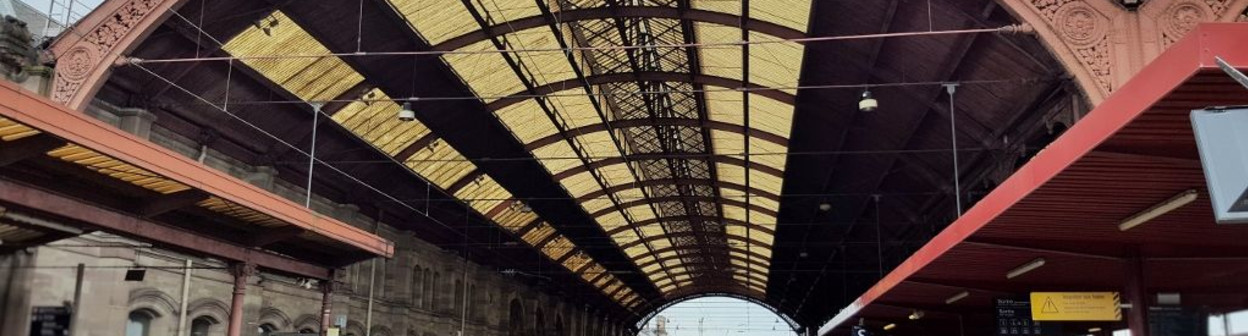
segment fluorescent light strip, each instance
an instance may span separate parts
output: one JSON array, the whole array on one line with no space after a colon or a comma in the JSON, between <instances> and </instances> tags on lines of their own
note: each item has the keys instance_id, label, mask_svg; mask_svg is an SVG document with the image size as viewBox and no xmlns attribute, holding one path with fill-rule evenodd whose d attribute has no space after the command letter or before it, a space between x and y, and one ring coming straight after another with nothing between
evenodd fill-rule
<instances>
[{"instance_id":1,"label":"fluorescent light strip","mask_svg":"<svg viewBox=\"0 0 1248 336\"><path fill-rule=\"evenodd\" d=\"M1007 279L1012 279L1034 270L1041 267L1045 265L1046 261L1042 258L1038 258L1034 260L1018 267L1010 271L1006 275Z\"/></svg>"},{"instance_id":2,"label":"fluorescent light strip","mask_svg":"<svg viewBox=\"0 0 1248 336\"><path fill-rule=\"evenodd\" d=\"M952 296L945 300L946 304L952 304L969 296L969 292L967 291L963 291L961 292L956 294Z\"/></svg>"},{"instance_id":3,"label":"fluorescent light strip","mask_svg":"<svg viewBox=\"0 0 1248 336\"><path fill-rule=\"evenodd\" d=\"M881 328L886 331L894 329L896 326L896 324L895 323L891 323Z\"/></svg>"},{"instance_id":4,"label":"fluorescent light strip","mask_svg":"<svg viewBox=\"0 0 1248 336\"><path fill-rule=\"evenodd\" d=\"M1138 226L1186 205L1196 200L1199 195L1197 191L1192 188L1172 197L1145 210L1137 213L1119 223L1118 227L1120 231L1126 231Z\"/></svg>"}]
</instances>

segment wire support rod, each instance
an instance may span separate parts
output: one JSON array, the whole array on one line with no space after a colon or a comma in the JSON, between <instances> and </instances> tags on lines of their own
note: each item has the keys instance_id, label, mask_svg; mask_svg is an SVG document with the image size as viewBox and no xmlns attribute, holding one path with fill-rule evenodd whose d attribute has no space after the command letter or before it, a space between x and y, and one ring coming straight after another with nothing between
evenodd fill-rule
<instances>
[{"instance_id":1,"label":"wire support rod","mask_svg":"<svg viewBox=\"0 0 1248 336\"><path fill-rule=\"evenodd\" d=\"M260 60L341 57L413 56L482 54L555 53L647 49L686 48L738 47L742 46L787 43L809 43L873 39L991 33L1024 33L1032 31L1029 25L1008 25L1003 27L930 31L922 31L831 36L727 42L631 45L597 46L561 48L536 48L481 50L457 50L441 51L437 50L419 51L395 51L389 52L369 51L338 53L280 55L219 56L207 57L149 59L131 58L131 63L142 64L200 62L238 60Z\"/></svg>"},{"instance_id":2,"label":"wire support rod","mask_svg":"<svg viewBox=\"0 0 1248 336\"><path fill-rule=\"evenodd\" d=\"M323 103L343 103L408 102L471 100L529 99L534 98L571 97L656 95L710 93L721 92L760 92L794 90L850 89L859 90L866 88L936 86L944 86L952 83L948 81L921 81L914 82L810 85L778 87L756 87L680 90L663 90L630 92L618 91L586 93L521 94L501 96L464 96L420 97L377 99L333 99L316 101ZM967 80L957 81L957 85L967 85L1028 84L1059 80L1055 77L1022 77L1024 78ZM254 101L229 101L229 105L302 104L308 104L302 100L256 100ZM157 104L165 107L182 106L217 105L221 103L203 103L189 102L178 104Z\"/></svg>"}]
</instances>

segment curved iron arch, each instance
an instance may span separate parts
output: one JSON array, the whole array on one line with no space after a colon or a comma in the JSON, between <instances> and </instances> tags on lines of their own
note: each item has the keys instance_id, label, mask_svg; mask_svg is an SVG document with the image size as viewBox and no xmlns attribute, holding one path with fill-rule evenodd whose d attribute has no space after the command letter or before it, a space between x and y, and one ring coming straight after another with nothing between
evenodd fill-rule
<instances>
[{"instance_id":1,"label":"curved iron arch","mask_svg":"<svg viewBox=\"0 0 1248 336\"><path fill-rule=\"evenodd\" d=\"M745 185L722 181L715 181L704 179L696 179L668 178L642 181L612 186L607 189L599 189L576 198L576 203L583 203L590 200L604 196L608 193L615 193L631 189L662 185L676 184L697 185L705 185L740 191L746 191ZM781 196L752 187L748 191L756 197L760 197L771 200L779 203Z\"/></svg>"},{"instance_id":2,"label":"curved iron arch","mask_svg":"<svg viewBox=\"0 0 1248 336\"><path fill-rule=\"evenodd\" d=\"M653 119L639 119L617 120L610 123L610 129L659 126L678 126L706 128L745 135L746 131L743 125L710 120L675 118L655 118ZM755 128L751 128L749 132L752 137L788 148L789 140L782 136ZM565 140L561 134L554 133L525 144L525 149L531 151ZM596 123L567 130L566 134L576 134L573 138L609 130L606 123Z\"/></svg>"},{"instance_id":3,"label":"curved iron arch","mask_svg":"<svg viewBox=\"0 0 1248 336\"><path fill-rule=\"evenodd\" d=\"M536 87L532 90L520 91L486 104L487 110L493 112L531 98L532 95L547 95L562 91L583 88L586 81L591 85L645 81L676 82L720 87L730 89L742 88L742 80L698 73L666 71L643 71L641 72L625 72L590 75L585 77L583 82L578 78L563 80ZM796 96L781 90L774 90L769 87L751 82L744 84L744 88L753 89L752 93L791 105L796 104Z\"/></svg>"},{"instance_id":4,"label":"curved iron arch","mask_svg":"<svg viewBox=\"0 0 1248 336\"><path fill-rule=\"evenodd\" d=\"M773 229L764 227L760 225L746 222L734 219L716 217L712 216L697 216L683 215L681 216L669 216L652 218L635 222L630 225L626 225L615 228L607 232L608 235L614 235L614 234L630 230L634 228L658 223L666 221L678 221L682 220L701 221L722 221L729 224L740 226L746 226L747 228L773 235L775 234Z\"/></svg>"},{"instance_id":5,"label":"curved iron arch","mask_svg":"<svg viewBox=\"0 0 1248 336\"><path fill-rule=\"evenodd\" d=\"M726 198L710 196L662 196L649 198L633 200L621 203L619 208L626 209L645 205L656 202L675 202L687 200L711 202L719 202L728 205L738 207L743 209L747 208L745 202ZM761 205L752 203L748 205L749 210L775 217L778 216L778 212L774 210L762 207ZM590 217L595 218L614 212L617 209L613 206L590 213Z\"/></svg>"},{"instance_id":6,"label":"curved iron arch","mask_svg":"<svg viewBox=\"0 0 1248 336\"><path fill-rule=\"evenodd\" d=\"M692 232L681 232L683 233L667 234L668 235L653 236L627 243L627 244L620 245L620 249L624 250L640 244L644 242L649 242L661 239L675 237L696 236L696 233ZM773 245L764 243L753 239L746 239L742 236L732 235L725 235L730 238L738 238L734 240L747 242L754 246L759 246L770 249Z\"/></svg>"},{"instance_id":7,"label":"curved iron arch","mask_svg":"<svg viewBox=\"0 0 1248 336\"><path fill-rule=\"evenodd\" d=\"M738 26L742 24L742 17L730 14L694 9L683 9L675 7L647 6L620 6L618 7L604 7L564 10L555 13L561 22L567 22L620 17L639 17L676 19L719 24L729 26ZM489 27L460 35L433 46L432 50L443 51L454 50L498 36L528 29L546 26L550 23L545 15L537 15L496 24ZM746 29L774 36L783 39L794 39L806 37L806 33L767 21L746 18L744 22Z\"/></svg>"},{"instance_id":8,"label":"curved iron arch","mask_svg":"<svg viewBox=\"0 0 1248 336\"><path fill-rule=\"evenodd\" d=\"M597 169L610 166L627 163L629 161L661 159L671 157L665 154L633 154L628 156L627 160L623 157L616 157L599 160L592 162L588 165L579 165L564 171L556 173L553 177L556 181L585 172L591 169ZM694 158L697 159L702 159L712 164L719 163L741 167L746 167L746 161L739 158L728 156L707 156L704 158ZM778 177L783 178L784 171L755 161L749 161L749 169L758 171Z\"/></svg>"}]
</instances>

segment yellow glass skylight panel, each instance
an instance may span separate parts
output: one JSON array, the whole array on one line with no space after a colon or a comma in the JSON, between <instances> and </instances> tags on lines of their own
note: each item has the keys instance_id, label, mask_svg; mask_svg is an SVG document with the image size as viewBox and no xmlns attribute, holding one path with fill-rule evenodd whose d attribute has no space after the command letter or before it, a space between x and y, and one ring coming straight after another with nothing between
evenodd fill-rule
<instances>
[{"instance_id":1,"label":"yellow glass skylight panel","mask_svg":"<svg viewBox=\"0 0 1248 336\"><path fill-rule=\"evenodd\" d=\"M364 96L370 96L383 101L376 101L369 103L359 101L351 102L333 115L332 119L353 133L384 152L392 156L400 152L414 142L430 133L429 129L418 121L400 121L396 117L401 106L393 102L379 89L372 89Z\"/></svg>"},{"instance_id":2,"label":"yellow glass skylight panel","mask_svg":"<svg viewBox=\"0 0 1248 336\"><path fill-rule=\"evenodd\" d=\"M336 98L349 89L363 81L363 77L337 57L329 56L317 58L269 58L265 59L245 58L240 61L303 100L312 101L324 101ZM266 26L267 31L253 25L225 43L221 49L236 57L249 56L268 56L289 54L291 50L297 50L303 54L330 54L331 52L281 11L275 11L267 18L278 24L274 26Z\"/></svg>"},{"instance_id":3,"label":"yellow glass skylight panel","mask_svg":"<svg viewBox=\"0 0 1248 336\"><path fill-rule=\"evenodd\" d=\"M672 246L671 240L665 239L655 239L650 241L651 247L656 250L663 249ZM646 238L650 238L654 236L649 236Z\"/></svg>"},{"instance_id":4,"label":"yellow glass skylight panel","mask_svg":"<svg viewBox=\"0 0 1248 336\"><path fill-rule=\"evenodd\" d=\"M41 132L22 124L15 122L6 118L0 117L0 140L7 141L12 141L38 134Z\"/></svg>"},{"instance_id":5,"label":"yellow glass skylight panel","mask_svg":"<svg viewBox=\"0 0 1248 336\"><path fill-rule=\"evenodd\" d=\"M750 78L749 82L795 95L804 48L801 44L790 42L751 44L750 49ZM724 43L735 43L741 40L740 31L737 27L697 22L695 28L699 41L715 45L699 49L700 60L702 64L702 73L732 79L741 79L743 68L741 61L741 47L718 45ZM780 41L778 37L754 32L750 32L750 41Z\"/></svg>"},{"instance_id":6,"label":"yellow glass skylight panel","mask_svg":"<svg viewBox=\"0 0 1248 336\"><path fill-rule=\"evenodd\" d=\"M603 229L607 231L613 230L619 227L624 226L629 224L622 214L618 211L612 211L595 219Z\"/></svg>"},{"instance_id":7,"label":"yellow glass skylight panel","mask_svg":"<svg viewBox=\"0 0 1248 336\"><path fill-rule=\"evenodd\" d=\"M688 274L680 274L673 276L673 278L676 282L686 282L690 281L692 277Z\"/></svg>"},{"instance_id":8,"label":"yellow glass skylight panel","mask_svg":"<svg viewBox=\"0 0 1248 336\"><path fill-rule=\"evenodd\" d=\"M574 246L567 238L561 235L557 235L557 236L541 247L541 251L553 260L557 260L565 256L573 250Z\"/></svg>"},{"instance_id":9,"label":"yellow glass skylight panel","mask_svg":"<svg viewBox=\"0 0 1248 336\"><path fill-rule=\"evenodd\" d=\"M75 144L68 144L46 153L48 156L79 165L85 168L118 180L124 181L143 188L163 194L169 194L190 189L190 187L182 183L167 179L149 171Z\"/></svg>"},{"instance_id":10,"label":"yellow glass skylight panel","mask_svg":"<svg viewBox=\"0 0 1248 336\"><path fill-rule=\"evenodd\" d=\"M661 225L662 224L655 224L643 225L640 229L644 235L649 236L660 236L665 234L665 232Z\"/></svg>"},{"instance_id":11,"label":"yellow glass skylight panel","mask_svg":"<svg viewBox=\"0 0 1248 336\"><path fill-rule=\"evenodd\" d=\"M749 215L750 217L749 221L746 220L746 212L744 208L725 204L723 207L723 214L725 218L748 222L753 224L766 225L772 225L776 223L775 217L755 211L750 211Z\"/></svg>"},{"instance_id":12,"label":"yellow glass skylight panel","mask_svg":"<svg viewBox=\"0 0 1248 336\"><path fill-rule=\"evenodd\" d=\"M766 43L750 45L750 82L774 88L792 88L798 86L801 62L805 48L801 44L790 42ZM751 41L779 41L782 39L769 35L753 32L750 35ZM783 91L795 94L797 90L791 89L787 89Z\"/></svg>"},{"instance_id":13,"label":"yellow glass skylight panel","mask_svg":"<svg viewBox=\"0 0 1248 336\"><path fill-rule=\"evenodd\" d=\"M654 256L660 259L663 259L676 256L679 254L674 250L670 250L666 251L660 252Z\"/></svg>"},{"instance_id":14,"label":"yellow glass skylight panel","mask_svg":"<svg viewBox=\"0 0 1248 336\"><path fill-rule=\"evenodd\" d=\"M569 270L575 273L579 271L583 268L588 266L594 262L588 255L581 251L575 251L563 261L563 266Z\"/></svg>"},{"instance_id":15,"label":"yellow glass skylight panel","mask_svg":"<svg viewBox=\"0 0 1248 336\"><path fill-rule=\"evenodd\" d=\"M593 102L578 83L573 85L573 89L555 92L549 96L548 101L553 105L558 107L558 114L560 118L568 130L603 123L602 119L594 107ZM597 99L601 101L601 97L594 97Z\"/></svg>"},{"instance_id":16,"label":"yellow glass skylight panel","mask_svg":"<svg viewBox=\"0 0 1248 336\"><path fill-rule=\"evenodd\" d=\"M498 119L503 122L518 140L523 143L528 144L544 137L550 136L558 133L558 129L551 123L549 118L535 99L528 99L521 102L513 104L494 112Z\"/></svg>"},{"instance_id":17,"label":"yellow glass skylight panel","mask_svg":"<svg viewBox=\"0 0 1248 336\"><path fill-rule=\"evenodd\" d=\"M390 0L390 2L403 17L408 20L415 30L430 43L435 45L454 37L480 29L478 24L461 0Z\"/></svg>"},{"instance_id":18,"label":"yellow glass skylight panel","mask_svg":"<svg viewBox=\"0 0 1248 336\"><path fill-rule=\"evenodd\" d=\"M751 93L750 98L750 127L756 130L769 133L788 138L792 127L793 106L761 95ZM737 125L744 125L744 114L742 108L742 96L739 92L717 91L705 92L708 103L707 107L711 120Z\"/></svg>"},{"instance_id":19,"label":"yellow glass skylight panel","mask_svg":"<svg viewBox=\"0 0 1248 336\"><path fill-rule=\"evenodd\" d=\"M576 174L563 179L560 182L567 190L572 197L580 197L601 189L601 188L597 181L589 171Z\"/></svg>"},{"instance_id":20,"label":"yellow glass skylight panel","mask_svg":"<svg viewBox=\"0 0 1248 336\"><path fill-rule=\"evenodd\" d=\"M615 192L617 199L621 202L626 202L644 199L645 195L641 188L629 188Z\"/></svg>"},{"instance_id":21,"label":"yellow glass skylight panel","mask_svg":"<svg viewBox=\"0 0 1248 336\"><path fill-rule=\"evenodd\" d=\"M640 270L644 273L652 273L660 271L662 269L662 265L658 264L659 263L655 263L646 266Z\"/></svg>"},{"instance_id":22,"label":"yellow glass skylight panel","mask_svg":"<svg viewBox=\"0 0 1248 336\"><path fill-rule=\"evenodd\" d=\"M538 218L534 212L528 210L527 212L514 209L508 204L492 218L497 224L512 232L516 232Z\"/></svg>"},{"instance_id":23,"label":"yellow glass skylight panel","mask_svg":"<svg viewBox=\"0 0 1248 336\"><path fill-rule=\"evenodd\" d=\"M611 293L615 293L622 285L622 284L614 279L612 279L612 281L607 287L603 289L603 292L609 294L607 295L611 295Z\"/></svg>"},{"instance_id":24,"label":"yellow glass skylight panel","mask_svg":"<svg viewBox=\"0 0 1248 336\"><path fill-rule=\"evenodd\" d=\"M811 0L769 0L765 1L750 1L750 19L768 22L804 32L806 31L810 14ZM729 0L692 0L692 8L697 9L711 11L740 16L742 2Z\"/></svg>"},{"instance_id":25,"label":"yellow glass skylight panel","mask_svg":"<svg viewBox=\"0 0 1248 336\"><path fill-rule=\"evenodd\" d=\"M489 40L485 40L457 50L471 53L460 53L443 55L443 59L482 100L487 103L494 101L499 97L513 94L524 90L523 84L514 72L510 70L510 66Z\"/></svg>"},{"instance_id":26,"label":"yellow glass skylight panel","mask_svg":"<svg viewBox=\"0 0 1248 336\"><path fill-rule=\"evenodd\" d=\"M780 195L782 187L782 177L778 176L755 169L750 169L750 187L770 193L774 195ZM716 173L720 180L736 184L745 185L745 168L741 166L721 163L715 163ZM758 158L757 155L752 157Z\"/></svg>"},{"instance_id":27,"label":"yellow glass skylight panel","mask_svg":"<svg viewBox=\"0 0 1248 336\"><path fill-rule=\"evenodd\" d=\"M644 244L639 244L625 249L625 254L634 259L639 257L644 254L648 252L648 250Z\"/></svg>"},{"instance_id":28,"label":"yellow glass skylight panel","mask_svg":"<svg viewBox=\"0 0 1248 336\"><path fill-rule=\"evenodd\" d=\"M625 209L629 216L633 221L634 223L652 219L656 218L656 215L651 207L647 206L636 206Z\"/></svg>"},{"instance_id":29,"label":"yellow glass skylight panel","mask_svg":"<svg viewBox=\"0 0 1248 336\"><path fill-rule=\"evenodd\" d=\"M576 78L576 74L564 53L560 51L531 51L525 52L511 53L514 59L531 74L531 79L535 85L540 86ZM524 50L533 50L537 49L548 50L561 48L557 38L546 25L541 26L503 35L500 40L504 41L509 49ZM508 68L501 68L497 71L515 74ZM522 92L520 89L507 94Z\"/></svg>"},{"instance_id":30,"label":"yellow glass skylight panel","mask_svg":"<svg viewBox=\"0 0 1248 336\"><path fill-rule=\"evenodd\" d=\"M806 32L811 9L811 0L769 0L765 1L750 1L750 17L759 20L779 24L799 31Z\"/></svg>"},{"instance_id":31,"label":"yellow glass skylight panel","mask_svg":"<svg viewBox=\"0 0 1248 336\"><path fill-rule=\"evenodd\" d=\"M540 9L534 1L528 0L488 0L486 1L472 1L478 12L497 23L533 16L541 15ZM560 7L552 4L550 7L552 11Z\"/></svg>"},{"instance_id":32,"label":"yellow glass skylight panel","mask_svg":"<svg viewBox=\"0 0 1248 336\"><path fill-rule=\"evenodd\" d=\"M547 223L543 222L536 227L523 234L522 239L532 245L536 245L545 240L552 235L555 234L555 229Z\"/></svg>"},{"instance_id":33,"label":"yellow glass skylight panel","mask_svg":"<svg viewBox=\"0 0 1248 336\"><path fill-rule=\"evenodd\" d=\"M622 290L621 290L614 293L612 297L616 302L620 301L626 296L631 293L630 291Z\"/></svg>"},{"instance_id":34,"label":"yellow glass skylight panel","mask_svg":"<svg viewBox=\"0 0 1248 336\"><path fill-rule=\"evenodd\" d=\"M575 139L581 147L583 153L596 161L601 159L622 156L614 141L608 132L598 132L590 133L578 136Z\"/></svg>"},{"instance_id":35,"label":"yellow glass skylight panel","mask_svg":"<svg viewBox=\"0 0 1248 336\"><path fill-rule=\"evenodd\" d=\"M482 175L479 179L456 191L454 196L469 203L476 210L481 213L487 213L505 200L510 200L513 196L488 175Z\"/></svg>"},{"instance_id":36,"label":"yellow glass skylight panel","mask_svg":"<svg viewBox=\"0 0 1248 336\"><path fill-rule=\"evenodd\" d=\"M587 200L580 205L585 209L587 213L592 214L607 208L609 207L613 207L614 203L609 199L604 197Z\"/></svg>"},{"instance_id":37,"label":"yellow glass skylight panel","mask_svg":"<svg viewBox=\"0 0 1248 336\"><path fill-rule=\"evenodd\" d=\"M603 167L597 169L598 173L601 175L608 186L615 186L633 183L636 182L635 176L629 168L627 164L616 164ZM598 161L602 159L596 159L592 161Z\"/></svg>"},{"instance_id":38,"label":"yellow glass skylight panel","mask_svg":"<svg viewBox=\"0 0 1248 336\"><path fill-rule=\"evenodd\" d=\"M586 275L594 276L598 277L593 282L594 287L602 289L610 282L613 278L607 274L601 273L606 271L601 269L599 274L586 273Z\"/></svg>"},{"instance_id":39,"label":"yellow glass skylight panel","mask_svg":"<svg viewBox=\"0 0 1248 336\"><path fill-rule=\"evenodd\" d=\"M531 151L533 156L553 175L576 167L582 166L582 162L577 156L572 147L565 141L561 140L546 146L535 149Z\"/></svg>"},{"instance_id":40,"label":"yellow glass skylight panel","mask_svg":"<svg viewBox=\"0 0 1248 336\"><path fill-rule=\"evenodd\" d=\"M783 170L785 166L787 147L756 138L751 138L750 145L751 150L749 160L752 162L769 166L776 169ZM711 130L712 142L712 147L715 153L721 155L734 155L741 156L744 152L744 137L738 133L716 130Z\"/></svg>"},{"instance_id":41,"label":"yellow glass skylight panel","mask_svg":"<svg viewBox=\"0 0 1248 336\"><path fill-rule=\"evenodd\" d=\"M449 189L453 184L462 179L475 170L476 166L443 140L439 138L429 142L424 148L416 151L404 161L405 165L417 173L444 189ZM462 190L451 190L458 195ZM475 182L464 188L470 188ZM489 183L494 183L491 179Z\"/></svg>"}]
</instances>

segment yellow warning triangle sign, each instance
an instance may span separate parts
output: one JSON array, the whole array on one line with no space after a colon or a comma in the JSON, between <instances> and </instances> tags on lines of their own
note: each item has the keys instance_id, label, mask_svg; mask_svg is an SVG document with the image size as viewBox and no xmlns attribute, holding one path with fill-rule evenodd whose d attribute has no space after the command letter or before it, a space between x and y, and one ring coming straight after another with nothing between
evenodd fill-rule
<instances>
[{"instance_id":1,"label":"yellow warning triangle sign","mask_svg":"<svg viewBox=\"0 0 1248 336\"><path fill-rule=\"evenodd\" d=\"M1051 297L1048 297L1042 309L1042 313L1047 314L1054 314L1059 313L1058 309L1056 305L1053 301Z\"/></svg>"}]
</instances>

